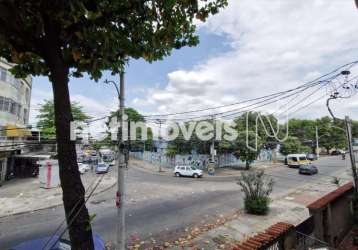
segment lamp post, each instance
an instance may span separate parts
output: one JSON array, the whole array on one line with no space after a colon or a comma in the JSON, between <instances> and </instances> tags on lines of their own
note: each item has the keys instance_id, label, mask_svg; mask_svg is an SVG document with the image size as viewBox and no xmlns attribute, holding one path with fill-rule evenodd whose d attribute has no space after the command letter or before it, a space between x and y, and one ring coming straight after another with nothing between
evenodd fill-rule
<instances>
[{"instance_id":1,"label":"lamp post","mask_svg":"<svg viewBox=\"0 0 358 250\"><path fill-rule=\"evenodd\" d=\"M119 103L119 109L117 117L120 123L121 128L122 136L120 134L118 129L117 139L118 141L118 156L117 163L118 167L117 182L116 204L117 210L117 236L116 249L121 250L126 250L125 235L125 212L124 205L125 198L124 200L125 190L125 182L124 173L126 166L126 162L124 152L124 141L125 139L123 135L124 123L123 119L125 107L124 106L124 73L122 70L120 73L120 79L119 86L113 81L105 80L105 83L111 83L115 88L117 92Z\"/></svg>"}]
</instances>

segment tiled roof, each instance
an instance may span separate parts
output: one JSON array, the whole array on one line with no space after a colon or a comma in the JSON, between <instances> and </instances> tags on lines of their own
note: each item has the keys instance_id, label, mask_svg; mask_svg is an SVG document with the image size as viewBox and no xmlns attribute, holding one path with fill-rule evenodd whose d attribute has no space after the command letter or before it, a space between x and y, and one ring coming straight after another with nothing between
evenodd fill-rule
<instances>
[{"instance_id":1,"label":"tiled roof","mask_svg":"<svg viewBox=\"0 0 358 250\"><path fill-rule=\"evenodd\" d=\"M256 250L272 242L273 242L282 235L286 233L295 227L291 224L286 223L282 222L279 222L270 227L263 232L259 233L236 245L232 250Z\"/></svg>"}]
</instances>

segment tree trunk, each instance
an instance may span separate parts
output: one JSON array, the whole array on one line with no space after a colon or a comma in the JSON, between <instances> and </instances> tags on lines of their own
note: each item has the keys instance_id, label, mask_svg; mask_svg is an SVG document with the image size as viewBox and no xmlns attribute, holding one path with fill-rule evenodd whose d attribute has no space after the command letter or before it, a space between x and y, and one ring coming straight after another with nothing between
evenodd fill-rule
<instances>
[{"instance_id":1,"label":"tree trunk","mask_svg":"<svg viewBox=\"0 0 358 250\"><path fill-rule=\"evenodd\" d=\"M85 190L83 186L78 168L75 141L71 141L70 134L70 124L73 119L72 115L68 84L69 80L69 69L63 61L61 51L55 40L51 39L52 30L46 30L46 33L50 36L47 42L50 46L45 46L46 56L45 60L50 70L50 79L52 83L54 100L55 121L59 168L60 179L63 192L63 201L72 249L86 250L90 250L94 249L92 234L88 211L85 205Z\"/></svg>"},{"instance_id":2,"label":"tree trunk","mask_svg":"<svg viewBox=\"0 0 358 250\"><path fill-rule=\"evenodd\" d=\"M51 79L53 87L56 133L58 147L58 158L60 170L60 175L61 185L63 192L63 200L66 217L69 228L69 234L72 246L72 249L82 249L89 250L94 249L93 244L92 234L88 211L85 205L85 190L82 183L78 169L75 142L70 140L70 123L72 120L71 106L70 102L68 84L68 69L62 67L62 69L53 70ZM75 211L71 214L69 213Z\"/></svg>"}]
</instances>

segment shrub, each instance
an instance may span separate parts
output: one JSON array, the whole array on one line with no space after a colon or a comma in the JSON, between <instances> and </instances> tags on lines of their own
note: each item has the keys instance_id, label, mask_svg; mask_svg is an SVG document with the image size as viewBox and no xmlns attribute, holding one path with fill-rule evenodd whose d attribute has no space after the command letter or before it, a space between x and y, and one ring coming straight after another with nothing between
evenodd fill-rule
<instances>
[{"instance_id":1,"label":"shrub","mask_svg":"<svg viewBox=\"0 0 358 250\"><path fill-rule=\"evenodd\" d=\"M246 212L252 214L262 215L266 214L269 210L269 206L270 200L269 196L273 189L274 182L272 178L268 178L264 173L264 171L254 171L252 172L243 172L239 178L237 183L241 188L245 195L244 202Z\"/></svg>"},{"instance_id":2,"label":"shrub","mask_svg":"<svg viewBox=\"0 0 358 250\"><path fill-rule=\"evenodd\" d=\"M264 215L267 214L267 213L269 209L269 205L270 199L267 197L260 197L253 199L249 198L245 198L245 211L250 214Z\"/></svg>"}]
</instances>

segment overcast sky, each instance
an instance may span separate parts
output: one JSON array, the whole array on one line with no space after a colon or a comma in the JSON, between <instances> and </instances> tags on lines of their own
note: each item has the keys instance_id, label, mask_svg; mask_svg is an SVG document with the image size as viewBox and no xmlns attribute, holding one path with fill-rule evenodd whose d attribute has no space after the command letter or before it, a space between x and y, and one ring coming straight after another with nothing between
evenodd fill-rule
<instances>
[{"instance_id":1,"label":"overcast sky","mask_svg":"<svg viewBox=\"0 0 358 250\"><path fill-rule=\"evenodd\" d=\"M358 13L353 0L308 0L304 1L286 0L231 0L227 8L219 14L210 18L207 23L199 25L200 45L195 48L186 48L173 52L172 56L160 62L149 64L141 60L131 61L126 74L126 104L137 109L144 114L157 113L178 112L222 105L261 96L295 87L348 62L358 60ZM80 79L70 79L71 99L79 102L92 117L102 116L115 109L117 102L114 89L100 82L96 83L87 77ZM40 77L33 80L31 123L35 121L38 105L41 101L52 97L52 90L47 78ZM332 108L338 116L348 115L358 120L358 99L355 95L353 98L333 103ZM314 118L329 115L324 104L327 99L323 98L292 116ZM105 71L103 80L107 77L113 80L118 80ZM96 130L101 130L100 124L96 124Z\"/></svg>"}]
</instances>

